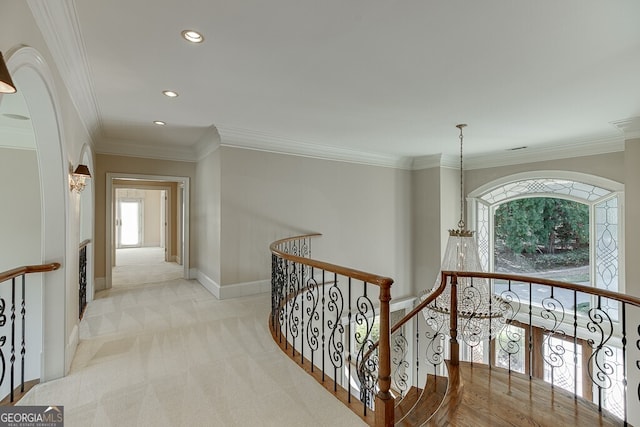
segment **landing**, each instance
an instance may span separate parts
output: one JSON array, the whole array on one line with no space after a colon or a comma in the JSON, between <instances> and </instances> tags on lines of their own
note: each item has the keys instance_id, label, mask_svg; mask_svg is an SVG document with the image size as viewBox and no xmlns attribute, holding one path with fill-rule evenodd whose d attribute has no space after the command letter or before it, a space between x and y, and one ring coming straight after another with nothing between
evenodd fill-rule
<instances>
[{"instance_id":1,"label":"landing","mask_svg":"<svg viewBox=\"0 0 640 427\"><path fill-rule=\"evenodd\" d=\"M531 380L525 375L514 373L509 374L506 370L496 368L490 369L485 365L460 363L460 372L463 383L462 400L458 409L439 425L464 426L476 427L483 426L616 426L623 424L608 414L598 412L597 406L580 399L575 400L572 394L558 388L551 388L550 384L540 380Z\"/></svg>"}]
</instances>

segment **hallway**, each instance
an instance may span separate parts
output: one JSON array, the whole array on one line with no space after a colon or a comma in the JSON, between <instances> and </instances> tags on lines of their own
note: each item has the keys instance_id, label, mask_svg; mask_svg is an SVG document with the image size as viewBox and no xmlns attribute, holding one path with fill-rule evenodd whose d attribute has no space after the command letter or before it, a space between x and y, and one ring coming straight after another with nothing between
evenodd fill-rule
<instances>
[{"instance_id":1,"label":"hallway","mask_svg":"<svg viewBox=\"0 0 640 427\"><path fill-rule=\"evenodd\" d=\"M195 281L179 279L159 283L116 288L99 293L89 305L80 326L80 342L68 377L37 386L20 401L19 405L64 405L66 426L317 426L364 426L361 420L300 369L292 369L292 362L274 345L267 326L270 297L266 294L219 301Z\"/></svg>"}]
</instances>

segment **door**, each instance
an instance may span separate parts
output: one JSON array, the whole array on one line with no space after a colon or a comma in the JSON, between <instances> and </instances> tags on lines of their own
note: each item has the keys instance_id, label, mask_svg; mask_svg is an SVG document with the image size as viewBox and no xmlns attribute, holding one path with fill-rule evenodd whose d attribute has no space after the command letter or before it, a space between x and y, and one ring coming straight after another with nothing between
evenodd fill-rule
<instances>
[{"instance_id":1,"label":"door","mask_svg":"<svg viewBox=\"0 0 640 427\"><path fill-rule=\"evenodd\" d=\"M141 247L142 243L143 204L142 199L119 199L117 202L116 223L117 231L116 235L117 243L117 248L136 247Z\"/></svg>"}]
</instances>

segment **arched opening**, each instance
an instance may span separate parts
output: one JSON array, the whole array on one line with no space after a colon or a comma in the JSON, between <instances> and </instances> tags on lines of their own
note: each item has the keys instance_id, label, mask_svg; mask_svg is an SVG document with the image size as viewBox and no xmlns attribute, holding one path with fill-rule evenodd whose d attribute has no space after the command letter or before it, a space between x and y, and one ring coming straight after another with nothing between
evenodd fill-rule
<instances>
[{"instance_id":1,"label":"arched opening","mask_svg":"<svg viewBox=\"0 0 640 427\"><path fill-rule=\"evenodd\" d=\"M65 335L66 277L68 269L66 251L67 243L68 174L60 117L60 113L54 93L52 75L43 57L33 48L23 47L8 55L7 65L15 83L24 97L30 116L34 132L40 182L41 218L41 244L32 250L40 252L40 263L58 262L62 266L59 270L42 275L41 296L42 303L40 329L42 352L40 359L40 379L45 381L61 377L65 374Z\"/></svg>"}]
</instances>

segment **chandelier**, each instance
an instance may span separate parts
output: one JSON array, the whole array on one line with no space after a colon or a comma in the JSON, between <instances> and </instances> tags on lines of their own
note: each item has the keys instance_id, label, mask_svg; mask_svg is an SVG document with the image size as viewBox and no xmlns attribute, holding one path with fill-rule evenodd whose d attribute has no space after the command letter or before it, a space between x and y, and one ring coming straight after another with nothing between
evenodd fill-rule
<instances>
[{"instance_id":1,"label":"chandelier","mask_svg":"<svg viewBox=\"0 0 640 427\"><path fill-rule=\"evenodd\" d=\"M457 339L464 342L471 347L475 347L487 338L495 338L505 325L505 310L508 303L500 297L492 294L489 279L477 278L457 277L457 310L458 322ZM467 124L458 124L460 145L460 218L458 224L458 228L449 230L449 237L441 267L441 271L482 272L482 268L476 242L472 232L466 229L464 218L463 139L463 129ZM422 310L427 323L435 331L446 331L448 326L451 308L451 288L449 285L439 296ZM441 285L441 274L438 274L435 285L420 296L422 302Z\"/></svg>"}]
</instances>

